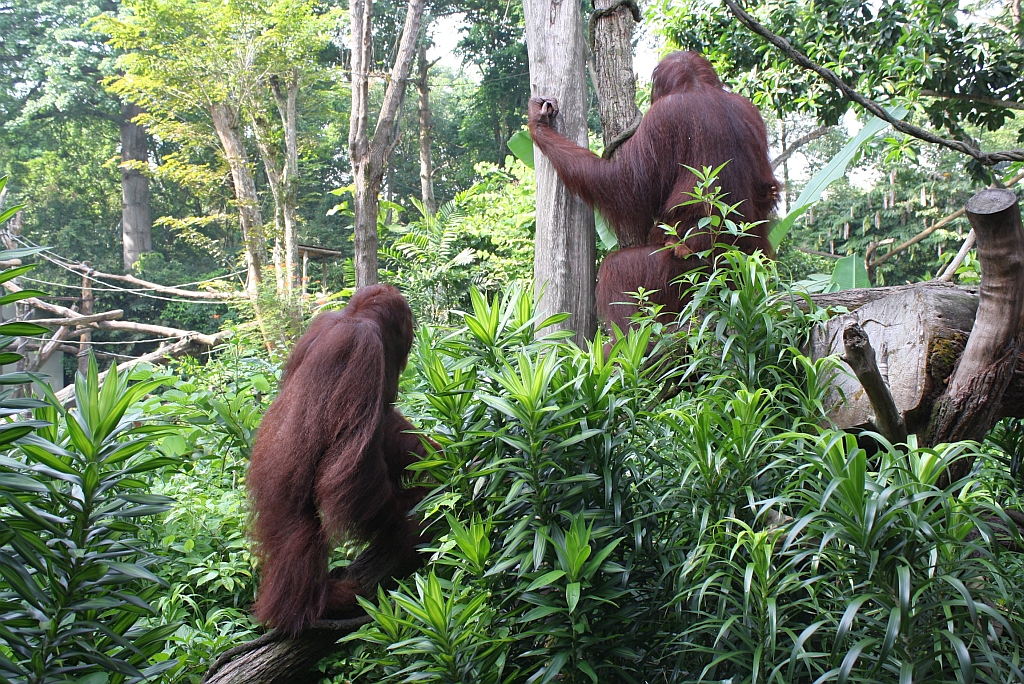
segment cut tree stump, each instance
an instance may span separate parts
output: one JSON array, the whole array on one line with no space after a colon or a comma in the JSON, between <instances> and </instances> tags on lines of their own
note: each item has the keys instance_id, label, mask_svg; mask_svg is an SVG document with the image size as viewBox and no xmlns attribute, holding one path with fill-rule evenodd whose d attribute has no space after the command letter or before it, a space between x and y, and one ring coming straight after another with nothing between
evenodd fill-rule
<instances>
[{"instance_id":1,"label":"cut tree stump","mask_svg":"<svg viewBox=\"0 0 1024 684\"><path fill-rule=\"evenodd\" d=\"M982 284L975 291L939 283L848 291L811 297L820 306L845 306L853 311L832 319L812 335L811 354L814 358L843 353L843 337L848 329L858 325L867 335L866 345L874 352L879 372L910 434L916 434L922 446L966 439L981 440L996 421L1005 416L1024 417L1024 237L1019 204L1012 190L989 188L972 197L965 210L977 236L979 261L982 267ZM876 392L876 408L855 376L848 373L838 378L836 391L830 398L828 415L839 428L876 428L875 414L892 411ZM966 459L956 463L957 472L948 474L953 480L965 474L971 465Z\"/></svg>"},{"instance_id":2,"label":"cut tree stump","mask_svg":"<svg viewBox=\"0 0 1024 684\"><path fill-rule=\"evenodd\" d=\"M920 287L902 290L859 307L853 312L835 317L812 333L812 355L815 359L844 353L844 330L853 325L859 325L868 336L881 375L888 385L897 409L903 414L908 432L917 433L929 419L931 404L942 390L970 334L978 305L978 296L954 287ZM867 428L873 424L873 410L866 393L855 375L846 371L836 378L835 389L826 405L832 406L828 416L840 428Z\"/></svg>"}]
</instances>

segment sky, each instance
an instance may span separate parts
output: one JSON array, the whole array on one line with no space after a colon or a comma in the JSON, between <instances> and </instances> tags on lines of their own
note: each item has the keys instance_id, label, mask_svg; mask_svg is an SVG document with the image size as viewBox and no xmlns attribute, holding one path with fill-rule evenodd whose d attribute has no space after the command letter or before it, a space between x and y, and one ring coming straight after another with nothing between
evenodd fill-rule
<instances>
[{"instance_id":1,"label":"sky","mask_svg":"<svg viewBox=\"0 0 1024 684\"><path fill-rule=\"evenodd\" d=\"M462 68L461 60L455 49L460 37L459 29L463 21L461 15L453 15L436 19L432 27L433 47L428 53L428 59L432 60L440 58L440 64L455 70ZM650 81L651 73L658 61L659 52L656 38L643 31L634 52L634 69L641 84ZM480 75L473 66L467 66L464 73L469 77L479 81Z\"/></svg>"}]
</instances>

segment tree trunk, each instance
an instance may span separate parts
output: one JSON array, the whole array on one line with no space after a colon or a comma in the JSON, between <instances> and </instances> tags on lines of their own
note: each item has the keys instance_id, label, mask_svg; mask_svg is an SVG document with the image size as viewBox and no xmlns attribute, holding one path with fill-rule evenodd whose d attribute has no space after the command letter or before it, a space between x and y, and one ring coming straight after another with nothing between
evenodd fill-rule
<instances>
[{"instance_id":1,"label":"tree trunk","mask_svg":"<svg viewBox=\"0 0 1024 684\"><path fill-rule=\"evenodd\" d=\"M432 126L429 96L429 67L426 57L427 42L425 39L420 42L418 55L419 77L417 81L419 96L419 145L421 196L425 210L431 215L436 214L437 208L432 180L433 172L431 153L431 142Z\"/></svg>"},{"instance_id":2,"label":"tree trunk","mask_svg":"<svg viewBox=\"0 0 1024 684\"><path fill-rule=\"evenodd\" d=\"M982 271L978 311L972 331L962 355L944 393L936 401L928 431L928 444L968 439L981 441L997 419L997 412L1014 373L1017 360L1024 346L1024 235L1019 204L1013 191L1006 189L987 189L972 197L967 206L968 218L977 236L978 256ZM953 481L968 472L971 465L966 459L956 462L956 471L948 474Z\"/></svg>"},{"instance_id":3,"label":"tree trunk","mask_svg":"<svg viewBox=\"0 0 1024 684\"><path fill-rule=\"evenodd\" d=\"M616 140L628 132L630 136L638 125L642 115L636 104L636 78L633 68L632 42L635 19L630 7L619 0L594 0L595 11L591 19L591 46L593 62L593 83L598 96L598 106L604 145L613 148L607 157L611 156L617 148Z\"/></svg>"},{"instance_id":4,"label":"tree trunk","mask_svg":"<svg viewBox=\"0 0 1024 684\"><path fill-rule=\"evenodd\" d=\"M298 230L297 207L298 184L297 115L297 95L300 82L298 70L293 68L282 90L280 79L272 79L272 87L276 103L281 119L284 133L285 153L285 161L281 181L282 193L281 202L283 225L283 240L285 283L288 294L295 290L298 264Z\"/></svg>"},{"instance_id":5,"label":"tree trunk","mask_svg":"<svg viewBox=\"0 0 1024 684\"><path fill-rule=\"evenodd\" d=\"M149 199L149 179L141 170L131 165L125 166L126 162L148 163L148 137L144 128L132 120L142 112L140 107L132 103L125 103L122 107L122 120L120 124L122 204L122 231L124 271L129 272L142 254L152 251L152 228Z\"/></svg>"},{"instance_id":6,"label":"tree trunk","mask_svg":"<svg viewBox=\"0 0 1024 684\"><path fill-rule=\"evenodd\" d=\"M254 295L258 284L262 278L262 268L265 260L264 255L266 248L261 213L257 194L242 136L240 123L237 111L233 106L222 103L211 105L211 115L231 172L234 186L245 250L248 274L246 287L250 295Z\"/></svg>"},{"instance_id":7,"label":"tree trunk","mask_svg":"<svg viewBox=\"0 0 1024 684\"><path fill-rule=\"evenodd\" d=\"M284 198L283 176L277 152L271 142L271 137L264 120L258 117L253 116L250 121L255 133L255 138L274 203L274 220L273 245L271 253L271 259L275 270L276 291L279 296L284 295L286 291L284 261L282 242L284 218L283 204Z\"/></svg>"},{"instance_id":8,"label":"tree trunk","mask_svg":"<svg viewBox=\"0 0 1024 684\"><path fill-rule=\"evenodd\" d=\"M409 0L399 48L372 139L368 136L368 74L372 45L371 32L372 0L351 0L350 7L353 42L352 67L352 100L349 137L350 157L355 186L354 199L355 265L356 287L378 283L377 234L377 216L379 208L379 193L385 168L398 140L398 116L404 96L423 13L423 0Z\"/></svg>"},{"instance_id":9,"label":"tree trunk","mask_svg":"<svg viewBox=\"0 0 1024 684\"><path fill-rule=\"evenodd\" d=\"M544 316L566 311L572 318L554 327L574 330L577 343L582 344L593 337L596 327L595 293L596 271L596 238L592 208L570 194L558 178L553 166L535 146L536 196L536 227L534 269L534 282L539 311ZM555 96L559 100L560 113L554 124L560 133L583 146L588 146L586 120L585 45L579 4L549 0L525 0L524 7L532 96Z\"/></svg>"}]
</instances>

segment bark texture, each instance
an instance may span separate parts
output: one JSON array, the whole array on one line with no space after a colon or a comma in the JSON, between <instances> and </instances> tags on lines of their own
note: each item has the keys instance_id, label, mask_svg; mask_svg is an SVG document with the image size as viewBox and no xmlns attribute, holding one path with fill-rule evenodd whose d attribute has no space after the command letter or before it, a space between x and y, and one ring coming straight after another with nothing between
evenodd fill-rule
<instances>
[{"instance_id":1,"label":"bark texture","mask_svg":"<svg viewBox=\"0 0 1024 684\"><path fill-rule=\"evenodd\" d=\"M398 119L413 59L423 14L424 0L409 0L401 40L372 139L368 130L369 111L369 72L372 54L372 0L352 0L350 5L352 40L352 101L350 123L349 148L355 186L354 199L355 274L357 288L378 283L378 251L377 217L379 206L379 194L385 170L398 139Z\"/></svg>"},{"instance_id":2,"label":"bark texture","mask_svg":"<svg viewBox=\"0 0 1024 684\"><path fill-rule=\"evenodd\" d=\"M583 201L571 195L559 179L552 165L535 146L536 198L537 205L534 268L534 283L539 302L539 312L544 316L567 311L572 316L555 327L574 330L577 343L582 344L593 337L596 327L595 287L596 281L596 239L593 212ZM561 134L583 146L587 147L585 60L586 44L584 40L579 4L550 0L525 0L524 7L532 96L553 96L559 101L560 114L553 124Z\"/></svg>"},{"instance_id":3,"label":"bark texture","mask_svg":"<svg viewBox=\"0 0 1024 684\"><path fill-rule=\"evenodd\" d=\"M285 156L283 171L280 179L281 187L280 197L283 226L284 278L286 292L291 292L297 287L298 249L298 222L297 213L298 179L297 118L297 98L300 82L298 69L293 68L286 78L271 78L272 89L284 132Z\"/></svg>"},{"instance_id":4,"label":"bark texture","mask_svg":"<svg viewBox=\"0 0 1024 684\"><path fill-rule=\"evenodd\" d=\"M419 97L418 105L419 123L419 150L421 194L423 205L427 212L432 215L437 212L437 204L434 193L433 180L433 171L431 151L432 141L432 120L429 96L430 91L429 82L429 69L431 65L427 61L426 55L427 43L423 39L420 43L417 59L419 72L417 82L417 86Z\"/></svg>"},{"instance_id":5,"label":"bark texture","mask_svg":"<svg viewBox=\"0 0 1024 684\"><path fill-rule=\"evenodd\" d=\"M247 280L247 289L251 295L255 294L257 285L261 280L266 248L260 206L248 157L245 148L237 108L225 103L218 103L211 106L211 116L231 172L245 249L248 275Z\"/></svg>"},{"instance_id":6,"label":"bark texture","mask_svg":"<svg viewBox=\"0 0 1024 684\"><path fill-rule=\"evenodd\" d=\"M149 179L135 164L148 163L148 137L144 128L132 121L142 112L141 108L132 103L125 103L122 108L122 120L120 124L122 206L122 231L124 271L129 272L143 253L152 252L152 225L150 213L149 186Z\"/></svg>"},{"instance_id":7,"label":"bark texture","mask_svg":"<svg viewBox=\"0 0 1024 684\"><path fill-rule=\"evenodd\" d=\"M1024 339L1024 237L1019 204L1013 192L1006 189L985 189L970 199L967 205L967 215L977 238L979 261L982 267L982 279L976 320L963 353L946 390L935 404L927 436L928 444L967 439L981 440L995 422L1004 395L1013 377ZM963 476L972 465L968 460L961 460L949 474L951 481Z\"/></svg>"},{"instance_id":8,"label":"bark texture","mask_svg":"<svg viewBox=\"0 0 1024 684\"><path fill-rule=\"evenodd\" d=\"M864 389L868 397L874 413L873 422L879 433L893 444L905 443L907 439L907 430L904 420L893 399L891 392L878 367L874 350L865 331L859 325L853 324L846 328L844 332L845 361L853 370Z\"/></svg>"},{"instance_id":9,"label":"bark texture","mask_svg":"<svg viewBox=\"0 0 1024 684\"><path fill-rule=\"evenodd\" d=\"M618 146L634 132L638 126L642 116L636 104L636 78L633 67L633 52L632 43L634 26L640 19L639 9L635 3L621 0L595 0L590 25L590 31L594 86L598 96L598 106L606 158L611 158Z\"/></svg>"}]
</instances>

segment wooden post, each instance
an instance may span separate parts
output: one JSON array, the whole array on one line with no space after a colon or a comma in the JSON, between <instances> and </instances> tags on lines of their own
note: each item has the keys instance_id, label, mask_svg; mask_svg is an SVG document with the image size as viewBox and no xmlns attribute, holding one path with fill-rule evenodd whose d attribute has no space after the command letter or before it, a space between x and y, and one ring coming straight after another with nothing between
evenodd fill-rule
<instances>
[{"instance_id":1,"label":"wooden post","mask_svg":"<svg viewBox=\"0 0 1024 684\"><path fill-rule=\"evenodd\" d=\"M93 314L93 299L92 280L90 276L92 270L90 269L83 275L82 282L82 292L81 313L86 316ZM80 347L78 355L78 371L84 375L88 369L88 355L91 344L91 328L84 328L80 335Z\"/></svg>"}]
</instances>

